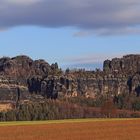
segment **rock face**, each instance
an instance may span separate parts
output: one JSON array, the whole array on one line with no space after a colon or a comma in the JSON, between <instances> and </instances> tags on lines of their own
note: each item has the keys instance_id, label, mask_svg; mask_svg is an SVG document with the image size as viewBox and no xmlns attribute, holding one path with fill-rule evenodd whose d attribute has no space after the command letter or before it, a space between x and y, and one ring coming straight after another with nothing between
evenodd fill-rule
<instances>
[{"instance_id":1,"label":"rock face","mask_svg":"<svg viewBox=\"0 0 140 140\"><path fill-rule=\"evenodd\" d=\"M53 93L57 93L56 97L60 95L71 97L81 95L79 96L91 97L95 98L97 96L103 94L101 95L113 96L124 93L129 94L136 94L138 97L140 93L140 55L127 55L122 58L115 58L111 60L105 60L104 63L103 71L90 72L86 71L82 72L70 72L70 74L66 74L62 76L54 78L41 79L39 91L43 91L43 95L47 95L48 98L54 98L52 97L56 94Z\"/></svg>"},{"instance_id":2,"label":"rock face","mask_svg":"<svg viewBox=\"0 0 140 140\"><path fill-rule=\"evenodd\" d=\"M18 82L21 82L23 84L25 83L26 79L33 76L33 75L40 76L44 76L48 75L48 73L50 70L50 65L46 62L43 60L36 60L34 61L30 58L26 56L19 56L11 58L5 57L1 58L0 61L0 75L5 77L8 78L12 79Z\"/></svg>"},{"instance_id":3,"label":"rock face","mask_svg":"<svg viewBox=\"0 0 140 140\"><path fill-rule=\"evenodd\" d=\"M4 57L0 59L0 100L17 100L16 89L17 91L17 85L18 83L21 87L25 87L21 90L21 98L25 98L29 93L27 87L27 79L32 77L35 76L41 77L48 76L48 74L51 70L51 66L46 62L43 60L37 60L33 61L32 59L27 56L19 56L11 58L7 57Z\"/></svg>"},{"instance_id":4,"label":"rock face","mask_svg":"<svg viewBox=\"0 0 140 140\"><path fill-rule=\"evenodd\" d=\"M123 58L115 58L110 61L111 60L108 60L104 61L104 71L108 73L111 73L115 71L119 73L125 74L129 75L130 73L130 75L136 73L140 71L140 55L125 55L127 56L123 56Z\"/></svg>"},{"instance_id":5,"label":"rock face","mask_svg":"<svg viewBox=\"0 0 140 140\"><path fill-rule=\"evenodd\" d=\"M105 60L104 62L103 71L97 70L99 71L71 71L64 73L60 72L57 63L50 65L43 60L35 60L35 61L30 58L26 56L19 56L12 58L5 57L0 59L0 100L17 100L22 99L20 100L31 98L30 94L31 95L36 95L41 96L45 98L49 98L54 99L66 96L67 97L83 96L88 97L97 98L95 97L100 95L111 96L115 96L119 94L134 94L139 97L140 93L140 55L127 55L122 58L115 58L111 60ZM17 94L17 89L20 85L21 94Z\"/></svg>"}]
</instances>

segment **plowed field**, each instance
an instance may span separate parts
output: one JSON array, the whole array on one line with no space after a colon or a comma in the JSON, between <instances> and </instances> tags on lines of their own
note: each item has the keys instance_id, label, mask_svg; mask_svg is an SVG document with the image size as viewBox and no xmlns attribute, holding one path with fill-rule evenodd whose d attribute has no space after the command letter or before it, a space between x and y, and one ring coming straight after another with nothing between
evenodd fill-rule
<instances>
[{"instance_id":1,"label":"plowed field","mask_svg":"<svg viewBox=\"0 0 140 140\"><path fill-rule=\"evenodd\" d=\"M140 119L126 119L128 120L123 119L119 120L120 119L106 119L108 120L102 119L98 119L100 120L94 119L88 119L86 120L69 120L63 121L35 122L17 122L9 123L0 123L0 140L140 140Z\"/></svg>"}]
</instances>

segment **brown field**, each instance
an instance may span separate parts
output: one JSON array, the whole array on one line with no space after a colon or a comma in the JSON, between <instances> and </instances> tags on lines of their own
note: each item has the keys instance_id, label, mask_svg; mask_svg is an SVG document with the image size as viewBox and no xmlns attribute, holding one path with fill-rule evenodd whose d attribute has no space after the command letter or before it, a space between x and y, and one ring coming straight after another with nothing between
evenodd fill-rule
<instances>
[{"instance_id":1,"label":"brown field","mask_svg":"<svg viewBox=\"0 0 140 140\"><path fill-rule=\"evenodd\" d=\"M91 120L87 121L73 121L75 122L69 121L57 121L56 123L52 121L52 123L47 123L43 124L39 123L19 124L16 125L16 122L13 126L13 124L8 125L4 124L0 124L0 140L140 140L140 119L121 120L117 119L107 120L95 120Z\"/></svg>"}]
</instances>

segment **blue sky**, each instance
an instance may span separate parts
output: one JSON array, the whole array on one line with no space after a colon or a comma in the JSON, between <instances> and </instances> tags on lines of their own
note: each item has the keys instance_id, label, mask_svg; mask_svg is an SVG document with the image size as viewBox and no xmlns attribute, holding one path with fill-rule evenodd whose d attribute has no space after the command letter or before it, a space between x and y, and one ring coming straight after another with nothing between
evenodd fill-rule
<instances>
[{"instance_id":1,"label":"blue sky","mask_svg":"<svg viewBox=\"0 0 140 140\"><path fill-rule=\"evenodd\" d=\"M106 59L110 59L114 57L120 57L126 54L139 54L140 50L140 40L139 42L140 34L139 23L138 19L140 19L133 8L140 9L140 2L137 0L129 1L129 3L125 0L120 1L116 2L113 10L112 7L111 0L104 0L110 4L105 4L104 9L102 4L96 2L95 0L77 0L77 2L64 0L53 1L36 0L22 1L13 0L9 2L9 0L1 1L0 12L0 57L5 56L28 55L34 59L44 59L51 64L51 63L56 62L63 68L72 67L70 68L79 67L83 67L91 69L97 67L102 67L102 62ZM40 12L42 7L45 9L44 5L50 4L51 8L47 11ZM95 10L87 10L91 7L93 9L92 4ZM82 13L84 8L88 11ZM67 9L73 9L73 11L69 12L70 10L67 11ZM128 7L133 3L134 7ZM104 12L107 15L101 16ZM62 4L58 6L58 1ZM52 11L52 8L55 8L55 11ZM107 16L110 12L113 14ZM27 12L25 12L25 8L27 8ZM96 14L100 16L96 18ZM95 9L98 9L101 8L100 11ZM88 5L87 1L91 4ZM116 8L118 5L118 9ZM114 15L116 16L114 19ZM93 11L95 14L94 16Z\"/></svg>"}]
</instances>

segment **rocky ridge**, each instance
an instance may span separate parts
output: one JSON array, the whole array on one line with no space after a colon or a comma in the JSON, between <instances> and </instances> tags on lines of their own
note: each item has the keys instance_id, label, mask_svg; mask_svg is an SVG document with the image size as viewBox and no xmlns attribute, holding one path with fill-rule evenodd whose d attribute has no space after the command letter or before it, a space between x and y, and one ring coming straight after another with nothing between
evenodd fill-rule
<instances>
[{"instance_id":1,"label":"rocky ridge","mask_svg":"<svg viewBox=\"0 0 140 140\"><path fill-rule=\"evenodd\" d=\"M103 71L99 70L95 71L87 71L83 70L63 72L58 67L57 63L50 65L44 60L33 60L26 56L19 56L11 58L7 57L0 58L0 100L8 100L17 101L18 99L23 100L30 99L32 95L37 95L36 98L48 98L55 99L64 97L72 97L79 96L90 97L95 98L100 95L109 96L116 96L120 94L133 94L139 97L140 93L140 55L127 55L120 58L115 58L111 60L105 60L104 62ZM18 86L20 88L21 94L17 96L17 90Z\"/></svg>"}]
</instances>

